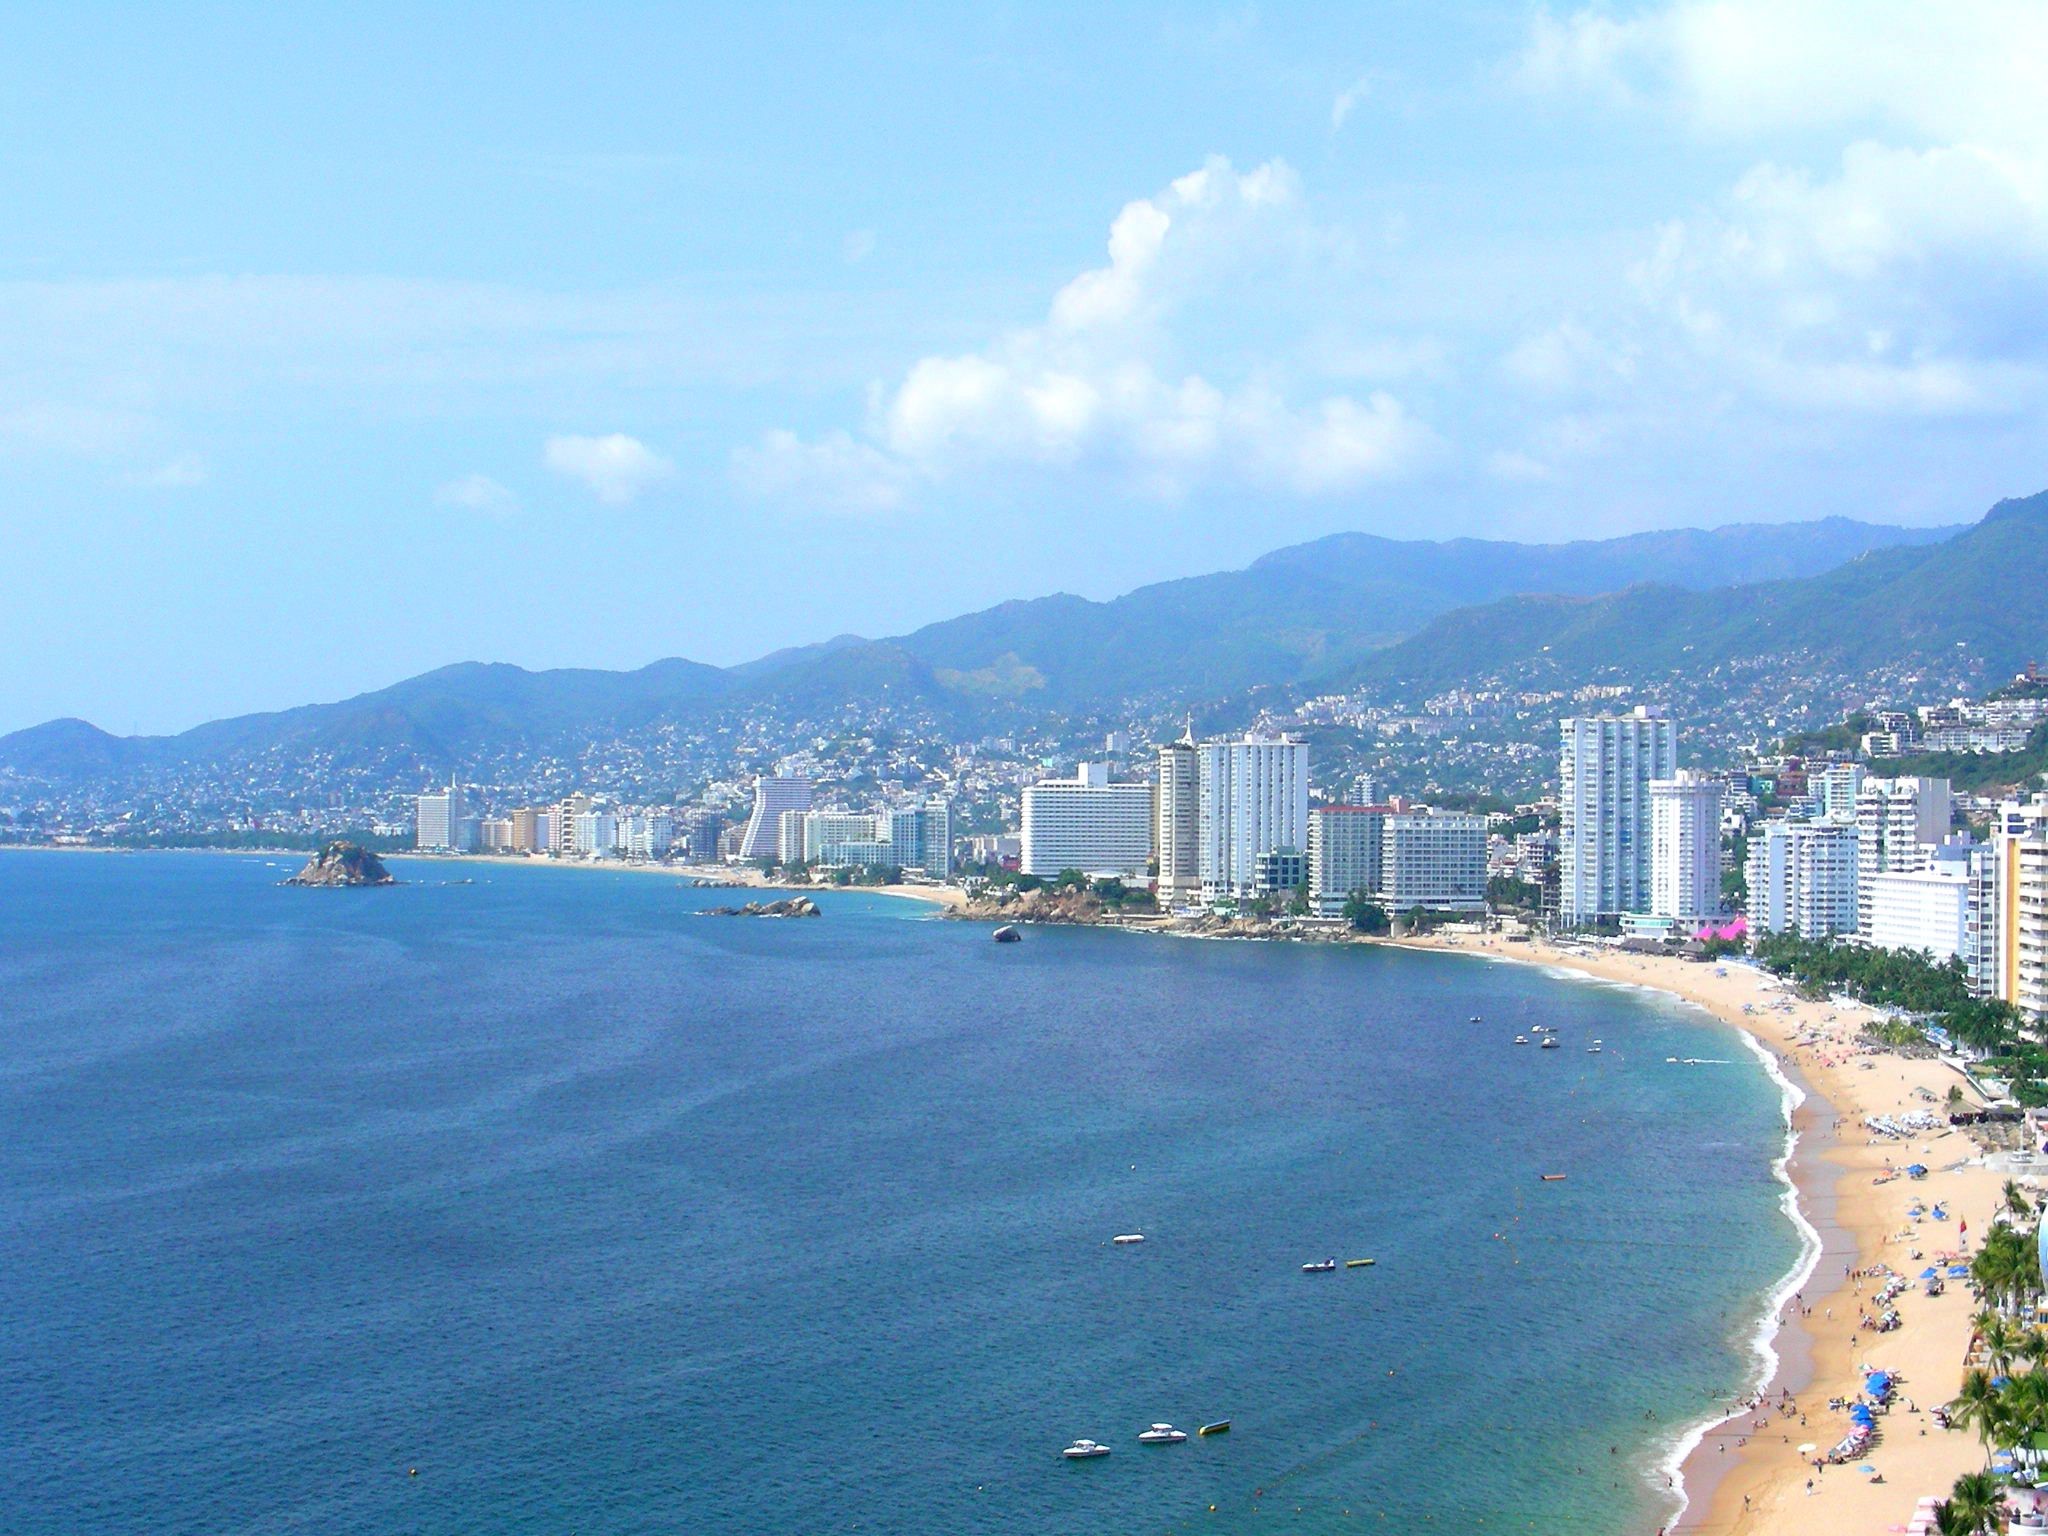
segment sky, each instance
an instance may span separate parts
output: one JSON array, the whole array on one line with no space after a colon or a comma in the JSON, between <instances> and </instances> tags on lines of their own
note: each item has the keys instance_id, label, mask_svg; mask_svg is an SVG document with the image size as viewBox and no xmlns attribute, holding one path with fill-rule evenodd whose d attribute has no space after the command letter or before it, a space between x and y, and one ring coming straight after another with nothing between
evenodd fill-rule
<instances>
[{"instance_id":1,"label":"sky","mask_svg":"<svg viewBox=\"0 0 2048 1536\"><path fill-rule=\"evenodd\" d=\"M11 8L0 53L0 732L71 714L126 733L348 695L461 659L625 668L675 654L723 665L844 631L884 636L1007 599L1065 590L1099 598L1336 531L1542 539L1839 514L1899 523L1957 523L2048 480L2048 7L2031 0L1674 0L1588 9L1385 0L1371 7L1056 6L106 6L50 0Z\"/></svg>"}]
</instances>

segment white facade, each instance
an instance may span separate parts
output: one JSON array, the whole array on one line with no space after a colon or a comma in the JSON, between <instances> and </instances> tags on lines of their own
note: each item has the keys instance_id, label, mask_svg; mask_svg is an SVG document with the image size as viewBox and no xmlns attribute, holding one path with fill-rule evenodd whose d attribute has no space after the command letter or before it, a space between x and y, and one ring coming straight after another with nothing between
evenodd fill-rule
<instances>
[{"instance_id":1,"label":"white facade","mask_svg":"<svg viewBox=\"0 0 2048 1536\"><path fill-rule=\"evenodd\" d=\"M891 846L891 863L900 869L919 869L933 879L944 880L949 876L951 868L950 810L945 801L934 799L921 806L902 808L890 812L887 819L887 833Z\"/></svg>"},{"instance_id":2,"label":"white facade","mask_svg":"<svg viewBox=\"0 0 2048 1536\"><path fill-rule=\"evenodd\" d=\"M1686 769L1672 778L1651 781L1651 914L1688 923L1717 916L1721 908L1720 825L1723 787L1720 781Z\"/></svg>"},{"instance_id":3,"label":"white facade","mask_svg":"<svg viewBox=\"0 0 2048 1536\"><path fill-rule=\"evenodd\" d=\"M1996 993L2036 1023L2048 1022L2048 796L2037 795L2032 800L2008 802L2001 807L1994 833L1997 896Z\"/></svg>"},{"instance_id":4,"label":"white facade","mask_svg":"<svg viewBox=\"0 0 2048 1536\"><path fill-rule=\"evenodd\" d=\"M776 862L786 868L808 861L809 856L806 835L807 822L811 813L803 810L786 810L778 817L776 839Z\"/></svg>"},{"instance_id":5,"label":"white facade","mask_svg":"<svg viewBox=\"0 0 2048 1536\"><path fill-rule=\"evenodd\" d=\"M1674 778L1677 770L1675 724L1645 708L1627 715L1573 718L1561 721L1560 916L1567 922L1589 922L1599 918L1649 910L1651 891L1651 781Z\"/></svg>"},{"instance_id":6,"label":"white facade","mask_svg":"<svg viewBox=\"0 0 2048 1536\"><path fill-rule=\"evenodd\" d=\"M574 815L571 821L569 851L581 856L592 857L604 857L613 854L617 847L617 824L612 812L600 810L588 810Z\"/></svg>"},{"instance_id":7,"label":"white facade","mask_svg":"<svg viewBox=\"0 0 2048 1536\"><path fill-rule=\"evenodd\" d=\"M753 810L740 841L739 857L744 860L772 858L777 854L781 814L789 810L806 811L811 810L814 788L813 781L806 777L764 775L757 780Z\"/></svg>"},{"instance_id":8,"label":"white facade","mask_svg":"<svg viewBox=\"0 0 2048 1536\"><path fill-rule=\"evenodd\" d=\"M628 858L653 860L666 858L674 845L674 819L666 813L653 812L630 815L620 820L617 831L618 848Z\"/></svg>"},{"instance_id":9,"label":"white facade","mask_svg":"<svg viewBox=\"0 0 2048 1536\"><path fill-rule=\"evenodd\" d=\"M1308 747L1304 741L1251 736L1239 739L1205 743L1197 749L1198 771L1197 852L1202 899L1206 902L1256 895L1259 856L1281 850L1304 851L1308 832Z\"/></svg>"},{"instance_id":10,"label":"white facade","mask_svg":"<svg viewBox=\"0 0 2048 1536\"><path fill-rule=\"evenodd\" d=\"M1749 889L1748 924L1757 933L1792 931L1810 939L1857 930L1857 842L1854 828L1841 823L1773 821L1759 828L1751 841L1746 871Z\"/></svg>"},{"instance_id":11,"label":"white facade","mask_svg":"<svg viewBox=\"0 0 2048 1536\"><path fill-rule=\"evenodd\" d=\"M1861 763L1830 764L1819 773L1809 775L1809 791L1815 800L1822 820L1853 822L1856 818L1856 800L1868 773Z\"/></svg>"},{"instance_id":12,"label":"white facade","mask_svg":"<svg viewBox=\"0 0 2048 1536\"><path fill-rule=\"evenodd\" d=\"M1378 898L1382 886L1383 845L1389 812L1386 807L1359 805L1327 806L1313 806L1309 814L1308 855L1311 910L1319 917L1341 917L1346 900L1356 891Z\"/></svg>"},{"instance_id":13,"label":"white facade","mask_svg":"<svg viewBox=\"0 0 2048 1536\"><path fill-rule=\"evenodd\" d=\"M1964 956L1969 942L1968 922L1969 886L1967 871L1951 865L1914 871L1884 871L1866 883L1871 922L1869 942L1878 947L1927 952L1937 963Z\"/></svg>"},{"instance_id":14,"label":"white facade","mask_svg":"<svg viewBox=\"0 0 2048 1536\"><path fill-rule=\"evenodd\" d=\"M1857 933L1870 940L1876 877L1886 873L1916 871L1926 866L1930 848L1946 839L1953 819L1950 781L1936 777L1866 778L1857 795L1856 808L1859 877L1863 888L1858 900Z\"/></svg>"},{"instance_id":15,"label":"white facade","mask_svg":"<svg viewBox=\"0 0 2048 1536\"><path fill-rule=\"evenodd\" d=\"M888 843L886 819L869 814L838 811L811 811L804 815L802 835L803 857L813 866L834 867L885 862L872 855L872 845Z\"/></svg>"},{"instance_id":16,"label":"white facade","mask_svg":"<svg viewBox=\"0 0 2048 1536\"><path fill-rule=\"evenodd\" d=\"M1094 877L1145 879L1153 856L1154 790L1149 783L1111 783L1107 763L1082 763L1072 779L1050 779L1027 787L1023 792L1021 873L1050 877L1072 868Z\"/></svg>"},{"instance_id":17,"label":"white facade","mask_svg":"<svg viewBox=\"0 0 2048 1536\"><path fill-rule=\"evenodd\" d=\"M1157 896L1162 909L1169 910L1193 903L1201 894L1198 851L1199 803L1198 753L1190 730L1182 739L1159 748L1156 840L1158 863Z\"/></svg>"},{"instance_id":18,"label":"white facade","mask_svg":"<svg viewBox=\"0 0 2048 1536\"><path fill-rule=\"evenodd\" d=\"M1384 827L1382 892L1384 905L1394 914L1418 906L1433 910L1477 911L1485 907L1487 836L1484 816L1445 812L1393 814L1386 818Z\"/></svg>"},{"instance_id":19,"label":"white facade","mask_svg":"<svg viewBox=\"0 0 2048 1536\"><path fill-rule=\"evenodd\" d=\"M469 820L465 792L462 786L451 783L447 788L417 797L416 810L416 848L455 851L473 851L477 843L465 825Z\"/></svg>"}]
</instances>

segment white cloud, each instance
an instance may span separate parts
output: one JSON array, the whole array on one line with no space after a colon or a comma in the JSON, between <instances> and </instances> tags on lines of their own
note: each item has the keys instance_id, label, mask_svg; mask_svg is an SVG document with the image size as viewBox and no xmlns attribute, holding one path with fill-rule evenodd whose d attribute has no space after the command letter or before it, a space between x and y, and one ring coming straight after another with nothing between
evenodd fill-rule
<instances>
[{"instance_id":1,"label":"white cloud","mask_svg":"<svg viewBox=\"0 0 2048 1536\"><path fill-rule=\"evenodd\" d=\"M122 476L122 484L141 489L184 489L199 486L209 479L208 466L198 454L187 453L175 457L149 470L133 472Z\"/></svg>"},{"instance_id":2,"label":"white cloud","mask_svg":"<svg viewBox=\"0 0 2048 1536\"><path fill-rule=\"evenodd\" d=\"M1409 472L1434 452L1436 437L1400 401L1381 391L1362 400L1339 394L1295 403L1283 387L1289 369L1277 360L1256 362L1233 384L1173 365L1184 344L1182 322L1211 310L1241 316L1278 267L1323 259L1321 238L1306 221L1299 181L1280 161L1241 173L1216 157L1153 196L1126 204L1111 224L1106 265L1077 274L1054 294L1044 323L1010 331L976 352L919 358L893 387L873 390L863 438L841 431L809 444L785 430L735 454L735 477L755 492L827 505L896 506L916 484L1016 470L1104 472L1147 495L1175 496L1220 480L1314 496ZM1254 336L1251 342L1286 356L1288 343Z\"/></svg>"},{"instance_id":3,"label":"white cloud","mask_svg":"<svg viewBox=\"0 0 2048 1536\"><path fill-rule=\"evenodd\" d=\"M1560 392L1612 383L1604 357L1651 358L1698 389L1736 391L1778 407L1874 415L2004 413L2048 404L2048 129L2039 80L2048 75L2048 7L2001 0L1821 0L1792 7L1770 0L1680 0L1621 21L1590 11L1535 22L1519 75L1534 90L1627 103L1631 110L1661 112L1697 134L1782 140L1801 149L1832 128L1834 147L1809 165L1787 153L1757 162L1717 199L1657 229L1633 268L1633 302L1608 317L1599 337L1569 325L1518 345L1507 365L1523 381Z\"/></svg>"},{"instance_id":4,"label":"white cloud","mask_svg":"<svg viewBox=\"0 0 2048 1536\"><path fill-rule=\"evenodd\" d=\"M814 442L805 442L792 431L778 430L767 433L759 443L737 449L732 460L735 480L745 491L764 499L785 500L828 511L870 513L890 511L904 504L911 473L906 465L844 431L835 431Z\"/></svg>"},{"instance_id":5,"label":"white cloud","mask_svg":"<svg viewBox=\"0 0 2048 1536\"><path fill-rule=\"evenodd\" d=\"M519 502L515 493L493 478L480 473L471 473L445 483L436 490L434 499L437 504L493 515L505 515L517 509Z\"/></svg>"},{"instance_id":6,"label":"white cloud","mask_svg":"<svg viewBox=\"0 0 2048 1536\"><path fill-rule=\"evenodd\" d=\"M549 438L544 448L544 461L551 470L584 483L600 501L614 505L628 503L673 475L675 466L636 439L620 432L599 437L566 435Z\"/></svg>"},{"instance_id":7,"label":"white cloud","mask_svg":"<svg viewBox=\"0 0 2048 1536\"><path fill-rule=\"evenodd\" d=\"M1332 132L1341 129L1357 107L1369 97L1375 88L1376 78L1369 74L1359 78L1353 84L1337 94L1332 103L1330 125Z\"/></svg>"}]
</instances>

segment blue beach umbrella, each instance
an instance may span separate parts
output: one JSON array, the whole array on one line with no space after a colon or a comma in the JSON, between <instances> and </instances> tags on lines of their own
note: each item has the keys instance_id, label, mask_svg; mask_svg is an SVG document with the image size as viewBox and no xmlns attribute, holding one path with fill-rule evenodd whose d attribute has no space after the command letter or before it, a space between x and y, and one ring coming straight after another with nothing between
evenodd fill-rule
<instances>
[{"instance_id":1,"label":"blue beach umbrella","mask_svg":"<svg viewBox=\"0 0 2048 1536\"><path fill-rule=\"evenodd\" d=\"M1939 1274L1939 1269L1934 1266L1929 1266L1921 1271L1921 1278L1925 1279L1930 1278L1936 1278Z\"/></svg>"}]
</instances>

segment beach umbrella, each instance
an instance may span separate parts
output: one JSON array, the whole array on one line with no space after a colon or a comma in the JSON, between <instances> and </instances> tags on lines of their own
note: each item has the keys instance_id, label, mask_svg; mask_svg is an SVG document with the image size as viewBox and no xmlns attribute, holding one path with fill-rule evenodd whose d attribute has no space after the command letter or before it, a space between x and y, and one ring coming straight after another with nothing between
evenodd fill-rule
<instances>
[{"instance_id":1,"label":"beach umbrella","mask_svg":"<svg viewBox=\"0 0 2048 1536\"><path fill-rule=\"evenodd\" d=\"M1868 1474L1875 1474L1877 1469L1872 1464L1865 1463L1856 1468L1860 1472Z\"/></svg>"},{"instance_id":2,"label":"beach umbrella","mask_svg":"<svg viewBox=\"0 0 2048 1536\"><path fill-rule=\"evenodd\" d=\"M1809 1442L1798 1446L1798 1452L1802 1455L1812 1455L1818 1448L1816 1444Z\"/></svg>"}]
</instances>

